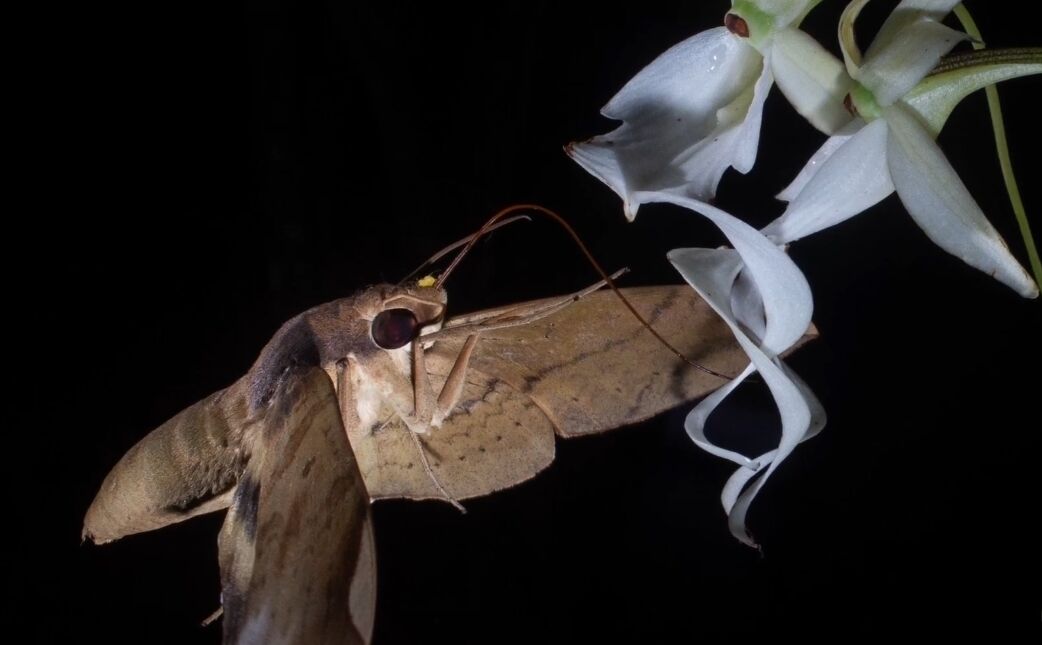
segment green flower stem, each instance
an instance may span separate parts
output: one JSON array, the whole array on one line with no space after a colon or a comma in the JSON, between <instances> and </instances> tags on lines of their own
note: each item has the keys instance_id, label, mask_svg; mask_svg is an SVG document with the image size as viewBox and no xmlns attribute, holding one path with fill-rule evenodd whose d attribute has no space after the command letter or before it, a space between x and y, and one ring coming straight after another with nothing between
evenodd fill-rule
<instances>
[{"instance_id":1,"label":"green flower stem","mask_svg":"<svg viewBox=\"0 0 1042 645\"><path fill-rule=\"evenodd\" d=\"M1010 201L1023 238L1036 284L1042 286L1042 264L1034 240L1012 168L997 89L993 84L985 87L1000 165ZM975 50L982 50L984 46L980 32L967 9L961 3L955 7L954 12L969 36L974 39L973 46ZM1038 49L1033 54L1038 56Z\"/></svg>"},{"instance_id":2,"label":"green flower stem","mask_svg":"<svg viewBox=\"0 0 1042 645\"><path fill-rule=\"evenodd\" d=\"M963 52L943 57L940 61L930 72L928 76L933 76L944 73L969 68L979 68L991 65L1036 65L1042 63L1042 48L1036 47L1029 47L1025 48L989 49L978 50L971 52Z\"/></svg>"}]
</instances>

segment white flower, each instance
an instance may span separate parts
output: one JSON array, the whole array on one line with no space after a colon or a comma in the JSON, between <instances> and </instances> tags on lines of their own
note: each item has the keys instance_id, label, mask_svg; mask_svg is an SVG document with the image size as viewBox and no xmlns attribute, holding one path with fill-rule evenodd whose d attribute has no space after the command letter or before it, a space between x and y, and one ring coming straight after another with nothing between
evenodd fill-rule
<instances>
[{"instance_id":1,"label":"white flower","mask_svg":"<svg viewBox=\"0 0 1042 645\"><path fill-rule=\"evenodd\" d=\"M668 192L706 201L712 199L723 172L729 167L747 173L755 163L764 101L775 80L797 109L827 134L851 120L840 101L851 85L840 63L811 38L795 27L820 0L735 0L725 19L725 26L702 32L674 46L638 73L602 110L602 115L624 122L612 132L566 148L569 155L623 198L625 215L632 221L641 203L638 192Z\"/></svg>"},{"instance_id":2,"label":"white flower","mask_svg":"<svg viewBox=\"0 0 1042 645\"><path fill-rule=\"evenodd\" d=\"M627 218L633 219L640 204L664 201L699 212L720 227L734 249L675 249L668 257L681 274L725 320L752 362L737 377L699 403L688 415L684 427L697 446L740 465L721 493L732 533L745 544L756 545L746 528L746 511L770 475L797 445L822 429L826 414L812 392L778 357L797 342L809 327L814 306L806 279L782 248L788 243L849 218L897 191L915 221L942 247L1029 297L1038 296L1036 284L1012 257L933 140L956 104L970 92L1000 80L1042 71L1038 62L994 62L926 77L944 54L967 36L939 23L958 0L903 0L888 19L863 59L853 40L853 21L867 0L855 0L846 9L839 29L845 62L840 62L795 27L817 1L736 0L725 18L726 27L703 32L670 49L630 81L604 108L604 115L624 121L615 131L569 147L569 155L622 197ZM728 166L747 173L755 161L763 102L774 80L795 108L820 130L832 135L779 197L790 202L784 214L760 232L708 203ZM704 428L715 408L752 372L759 372L779 407L782 429L778 447L751 458L711 443Z\"/></svg>"},{"instance_id":3,"label":"white flower","mask_svg":"<svg viewBox=\"0 0 1042 645\"><path fill-rule=\"evenodd\" d=\"M922 83L925 76L954 45L968 37L939 23L958 0L903 0L887 20L863 58L853 39L853 22L868 0L853 0L845 11L839 29L846 67L855 82L846 100L860 118L828 140L779 197L790 202L784 214L763 231L774 239L795 240L848 219L887 197L895 189L912 218L938 246L1013 288L1024 297L1038 297L1038 286L1012 255L933 140L956 102L971 91L996 80L1042 71L1040 65L994 65L938 81Z\"/></svg>"}]
</instances>

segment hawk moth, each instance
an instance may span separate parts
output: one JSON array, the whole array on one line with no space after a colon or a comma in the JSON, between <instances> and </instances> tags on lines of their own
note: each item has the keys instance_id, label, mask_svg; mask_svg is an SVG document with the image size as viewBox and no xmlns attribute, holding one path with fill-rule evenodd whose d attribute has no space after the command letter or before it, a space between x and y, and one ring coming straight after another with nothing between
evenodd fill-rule
<instances>
[{"instance_id":1,"label":"hawk moth","mask_svg":"<svg viewBox=\"0 0 1042 645\"><path fill-rule=\"evenodd\" d=\"M84 536L101 543L230 507L219 538L225 642L370 642L375 605L375 551L368 502L383 498L463 500L499 490L529 479L553 461L555 437L581 436L637 422L714 390L722 381L675 358L610 293L588 289L575 294L446 318L447 295L442 288L416 285L379 285L305 311L281 326L246 375L230 386L185 409L132 447L106 478L85 519ZM738 372L745 358L725 326L689 287L673 286L623 290L640 313L686 355L719 372Z\"/></svg>"}]
</instances>

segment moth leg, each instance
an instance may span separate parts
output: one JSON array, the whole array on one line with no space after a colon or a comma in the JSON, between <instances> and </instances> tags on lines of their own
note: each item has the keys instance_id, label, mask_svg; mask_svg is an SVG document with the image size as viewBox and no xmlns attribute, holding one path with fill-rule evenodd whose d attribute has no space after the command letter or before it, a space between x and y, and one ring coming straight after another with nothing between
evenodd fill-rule
<instances>
[{"instance_id":1,"label":"moth leg","mask_svg":"<svg viewBox=\"0 0 1042 645\"><path fill-rule=\"evenodd\" d=\"M462 395L467 367L479 337L475 334L468 337L454 363L437 399L437 407L432 418L432 425L437 428L457 405Z\"/></svg>"},{"instance_id":2,"label":"moth leg","mask_svg":"<svg viewBox=\"0 0 1042 645\"><path fill-rule=\"evenodd\" d=\"M430 427L439 427L459 401L462 395L467 368L479 336L475 334L468 337L454 363L446 380L436 398L426 366L424 349L420 339L414 340L412 348L412 363L414 410L413 414L415 423L423 428L421 434L426 432Z\"/></svg>"},{"instance_id":3,"label":"moth leg","mask_svg":"<svg viewBox=\"0 0 1042 645\"><path fill-rule=\"evenodd\" d=\"M353 386L350 375L350 370L346 359L336 362L336 391L339 404L340 412L345 428L352 427L352 422L356 424L361 422L358 418L358 412L354 405L355 401L355 395Z\"/></svg>"},{"instance_id":4,"label":"moth leg","mask_svg":"<svg viewBox=\"0 0 1042 645\"><path fill-rule=\"evenodd\" d=\"M416 424L423 427L421 433L426 433L431 426L436 403L434 391L426 367L425 356L422 342L417 337L412 344L412 367L413 395L414 403L413 414Z\"/></svg>"},{"instance_id":5,"label":"moth leg","mask_svg":"<svg viewBox=\"0 0 1042 645\"><path fill-rule=\"evenodd\" d=\"M409 427L408 433L416 446L420 460L428 477L444 499L464 514L466 510L442 485L430 465L419 434L425 434L430 427L440 425L440 420L434 424L434 419L441 414L441 395L435 400L434 391L426 367L423 345L417 338L412 345L412 362L414 407L413 420L422 431L414 429L407 419L406 422ZM445 386L454 380L459 380L456 401L462 391L463 377L465 370L465 359L463 369L458 369L461 361L458 357ZM468 361L474 343L469 340L461 355L465 354ZM443 396L447 387L442 387Z\"/></svg>"}]
</instances>

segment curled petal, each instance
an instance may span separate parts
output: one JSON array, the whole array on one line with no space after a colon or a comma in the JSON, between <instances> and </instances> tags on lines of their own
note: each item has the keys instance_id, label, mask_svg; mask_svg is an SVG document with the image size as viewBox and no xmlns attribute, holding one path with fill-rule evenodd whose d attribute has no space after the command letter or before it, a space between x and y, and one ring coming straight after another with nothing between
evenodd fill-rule
<instances>
[{"instance_id":1,"label":"curled petal","mask_svg":"<svg viewBox=\"0 0 1042 645\"><path fill-rule=\"evenodd\" d=\"M744 294L778 295L773 292L777 284L769 286L757 282L757 277L763 277L763 268L773 264L781 274L792 276L787 263L798 277L795 284L785 285L791 296L799 300L806 283L789 258L783 254L784 262L772 254L763 254L762 248L772 245L756 231L724 213L708 213L699 209L722 228L737 250L677 249L670 252L669 259L681 274L723 318L752 362L751 366L725 387L699 403L688 416L684 426L696 444L714 454L730 459L741 466L723 489L721 501L729 517L729 529L737 539L751 546L757 545L745 526L747 510L768 477L799 443L818 431L824 424L824 410L803 383L791 373L776 356L770 356L748 333L732 303L742 299L735 296L738 271L742 270L742 260L747 258L752 262L741 275L753 281L755 289L744 288ZM705 435L706 423L713 410L751 371L754 367L768 386L779 408L782 424L782 435L778 448L753 459L715 445ZM771 325L784 327L804 319L798 314L792 317L793 312L769 313L777 308L765 300L764 308L767 313L767 335L772 335ZM749 487L744 486L760 472L761 477ZM794 319L787 321L778 318L787 314Z\"/></svg>"},{"instance_id":2,"label":"curled petal","mask_svg":"<svg viewBox=\"0 0 1042 645\"><path fill-rule=\"evenodd\" d=\"M968 39L967 35L928 18L923 17L905 27L890 40L886 47L878 47L874 42L854 78L871 91L880 106L890 105L913 89L956 44Z\"/></svg>"},{"instance_id":3,"label":"curled petal","mask_svg":"<svg viewBox=\"0 0 1042 645\"><path fill-rule=\"evenodd\" d=\"M668 50L634 77L603 109L604 116L624 121L615 131L567 147L568 154L622 197L627 217L633 220L640 202L633 199L637 191L673 191L710 200L725 169L732 164L747 171L755 159L763 98L773 79L763 64L760 54L722 27L699 33Z\"/></svg>"},{"instance_id":4,"label":"curled petal","mask_svg":"<svg viewBox=\"0 0 1042 645\"><path fill-rule=\"evenodd\" d=\"M852 0L843 11L838 28L840 44L848 74L872 91L880 105L888 105L914 87L950 48L968 37L964 34L943 26L938 22L957 4L959 0L903 0L889 16L863 57L857 45L854 30L856 19L869 0Z\"/></svg>"},{"instance_id":5,"label":"curled petal","mask_svg":"<svg viewBox=\"0 0 1042 645\"><path fill-rule=\"evenodd\" d=\"M899 196L914 220L938 246L1014 289L1023 297L1036 298L1039 292L1033 280L1011 254L1001 237L988 221L927 130L903 104L897 104L883 111L891 132L887 154L892 177Z\"/></svg>"},{"instance_id":6,"label":"curled petal","mask_svg":"<svg viewBox=\"0 0 1042 645\"><path fill-rule=\"evenodd\" d=\"M854 24L859 14L869 0L852 0L846 7L841 15L838 30L839 43L848 75L855 79L858 79L858 71L862 63L862 56L861 51L857 44L854 29Z\"/></svg>"},{"instance_id":7,"label":"curled petal","mask_svg":"<svg viewBox=\"0 0 1042 645\"><path fill-rule=\"evenodd\" d=\"M699 285L694 288L719 312L721 309L732 312L732 292L738 276L744 266L737 251L730 249L707 249L691 248L672 251L668 257L683 275L682 265L693 274L697 272ZM688 415L685 426L690 437L696 445L708 452L748 468L755 468L756 464L746 456L719 446L710 441L704 431L709 415L725 398L755 370L751 363L741 374L703 399Z\"/></svg>"},{"instance_id":8,"label":"curled petal","mask_svg":"<svg viewBox=\"0 0 1042 645\"><path fill-rule=\"evenodd\" d=\"M888 130L886 121L879 119L865 126L846 141L839 141L837 137L830 139L812 159L823 157L827 159L815 170L804 169L799 175L811 175L805 184L780 217L763 229L763 233L779 244L791 242L848 219L886 198L894 189L887 163L887 148Z\"/></svg>"},{"instance_id":9,"label":"curled petal","mask_svg":"<svg viewBox=\"0 0 1042 645\"><path fill-rule=\"evenodd\" d=\"M842 63L806 33L796 29L785 29L776 34L771 52L772 71L779 88L796 110L818 129L831 135L852 120L842 101L854 83L844 70Z\"/></svg>"},{"instance_id":10,"label":"curled petal","mask_svg":"<svg viewBox=\"0 0 1042 645\"><path fill-rule=\"evenodd\" d=\"M776 449L760 455L752 460L753 466L741 468L734 473L725 485L721 497L722 504L729 517L729 528L734 536L744 535L749 539L745 543L755 546L746 527L746 518L749 507L769 476L781 461L799 444L815 436L824 428L827 419L824 408L811 390L785 363L775 359L778 367L797 389L796 395L801 398L792 397L784 402L776 397L776 401L781 411L783 405L790 409L806 407L809 416L805 430L801 433L791 432L789 437L790 447L781 445ZM768 471L749 487L745 488L746 484L766 467ZM783 423L782 444L786 443L784 419L786 415L782 413ZM803 418L801 410L799 415L791 413L791 417ZM787 388L785 393L791 397L793 393Z\"/></svg>"},{"instance_id":11,"label":"curled petal","mask_svg":"<svg viewBox=\"0 0 1042 645\"><path fill-rule=\"evenodd\" d=\"M764 299L759 290L758 286L751 277L751 271L742 271L738 275L733 285L730 305L736 319L743 327L747 334L756 339L763 339L767 337L767 316ZM772 317L772 324L776 324L776 317Z\"/></svg>"},{"instance_id":12,"label":"curled petal","mask_svg":"<svg viewBox=\"0 0 1042 645\"><path fill-rule=\"evenodd\" d=\"M642 202L668 202L696 211L708 218L723 232L739 255L762 301L766 327L763 337L757 340L760 349L772 358L792 347L803 335L810 326L813 303L811 292L804 276L789 256L760 232L729 214L717 208L699 201L670 194L640 194ZM728 298L732 292L730 284L727 290ZM729 300L726 308L732 309Z\"/></svg>"}]
</instances>

